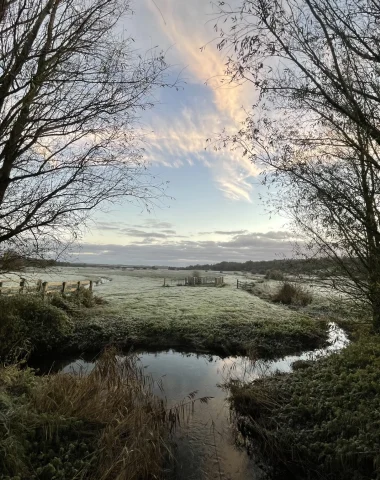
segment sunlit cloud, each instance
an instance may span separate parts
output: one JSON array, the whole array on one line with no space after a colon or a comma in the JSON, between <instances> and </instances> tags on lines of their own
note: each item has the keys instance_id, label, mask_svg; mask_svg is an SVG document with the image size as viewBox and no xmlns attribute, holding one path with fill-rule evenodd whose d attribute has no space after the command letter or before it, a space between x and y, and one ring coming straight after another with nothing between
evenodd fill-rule
<instances>
[{"instance_id":1,"label":"sunlit cloud","mask_svg":"<svg viewBox=\"0 0 380 480\"><path fill-rule=\"evenodd\" d=\"M206 12L212 13L209 7L205 8L205 0L194 0L190 2L183 0L158 0L154 2L146 0L146 4L154 18L160 31L173 46L180 63L187 66L186 75L190 76L188 86L184 88L191 93L192 84L206 85L201 103L197 100L177 113L175 120L168 118L153 118L153 126L155 133L148 137L148 157L153 163L175 168L179 168L185 164L192 165L198 161L212 170L214 180L219 189L230 199L250 202L253 189L251 179L259 174L259 170L238 150L233 152L223 151L213 152L212 147L205 150L207 138L213 138L223 130L236 132L245 116L242 106L253 103L255 99L248 86L237 87L223 83L226 59L216 48L216 42L206 45L216 35L212 28L212 22L208 23Z\"/></svg>"},{"instance_id":2,"label":"sunlit cloud","mask_svg":"<svg viewBox=\"0 0 380 480\"><path fill-rule=\"evenodd\" d=\"M179 119L174 123L161 118L158 129L147 138L147 158L151 163L172 167L178 166L178 162L184 162L190 165L196 160L211 170L213 178L220 190L224 192L225 196L233 200L240 200L251 202L251 194L253 190L252 179L261 172L247 157L242 156L240 151L219 150L215 151L211 146L206 150L207 145L206 140L213 137L222 127L218 113L198 112L191 112L186 108Z\"/></svg>"},{"instance_id":3,"label":"sunlit cloud","mask_svg":"<svg viewBox=\"0 0 380 480\"><path fill-rule=\"evenodd\" d=\"M224 75L226 59L216 48L217 41L209 43L216 35L213 29L212 12L210 5L202 0L183 1L173 0L157 0L153 2L149 0L147 6L156 17L162 31L180 54L180 58L186 62L187 69L197 81L207 84L214 93L214 101L219 111L225 111L235 121L244 120L244 113L241 108L247 99L247 93L246 88L238 88L222 80L227 80ZM206 12L212 16L207 17ZM208 7L205 9L205 2Z\"/></svg>"}]
</instances>

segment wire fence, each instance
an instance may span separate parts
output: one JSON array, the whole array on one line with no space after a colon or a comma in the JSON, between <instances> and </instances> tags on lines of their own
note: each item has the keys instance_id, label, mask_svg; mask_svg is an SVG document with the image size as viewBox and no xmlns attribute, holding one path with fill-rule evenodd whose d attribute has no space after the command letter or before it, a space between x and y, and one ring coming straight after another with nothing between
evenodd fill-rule
<instances>
[{"instance_id":1,"label":"wire fence","mask_svg":"<svg viewBox=\"0 0 380 480\"><path fill-rule=\"evenodd\" d=\"M201 277L195 276L193 277L188 277L181 279L170 279L164 278L164 282L163 286L220 286L224 284L224 277L207 277L209 276Z\"/></svg>"},{"instance_id":2,"label":"wire fence","mask_svg":"<svg viewBox=\"0 0 380 480\"><path fill-rule=\"evenodd\" d=\"M86 289L93 290L93 280L69 281L50 282L39 280L30 284L26 279L21 279L19 283L12 280L0 280L0 295L12 295L34 293L38 293L43 296L54 293L68 294L78 292L82 289Z\"/></svg>"},{"instance_id":3,"label":"wire fence","mask_svg":"<svg viewBox=\"0 0 380 480\"><path fill-rule=\"evenodd\" d=\"M254 282L243 281L237 280L237 289L239 289L239 288L244 290L251 291L253 288L255 284Z\"/></svg>"}]
</instances>

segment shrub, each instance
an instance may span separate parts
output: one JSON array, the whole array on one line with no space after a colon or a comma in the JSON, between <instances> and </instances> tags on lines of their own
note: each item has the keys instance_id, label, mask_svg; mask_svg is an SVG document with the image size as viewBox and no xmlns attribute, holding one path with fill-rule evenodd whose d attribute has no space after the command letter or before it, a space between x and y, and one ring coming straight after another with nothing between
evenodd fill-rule
<instances>
[{"instance_id":1,"label":"shrub","mask_svg":"<svg viewBox=\"0 0 380 480\"><path fill-rule=\"evenodd\" d=\"M288 282L284 282L282 286L278 290L276 294L272 297L272 301L277 303L281 303L287 305L306 306L311 303L313 298L311 292L307 291L300 285Z\"/></svg>"},{"instance_id":2,"label":"shrub","mask_svg":"<svg viewBox=\"0 0 380 480\"><path fill-rule=\"evenodd\" d=\"M95 302L93 294L91 290L83 288L81 288L77 294L72 296L71 298L76 299L76 300L80 305L85 307L87 308L91 308L95 306Z\"/></svg>"},{"instance_id":3,"label":"shrub","mask_svg":"<svg viewBox=\"0 0 380 480\"><path fill-rule=\"evenodd\" d=\"M3 360L8 358L16 352L30 349L34 352L43 353L47 352L55 346L60 344L64 339L72 330L73 326L67 314L61 309L53 305L37 296L18 295L10 297L0 297L0 356Z\"/></svg>"},{"instance_id":4,"label":"shrub","mask_svg":"<svg viewBox=\"0 0 380 480\"><path fill-rule=\"evenodd\" d=\"M265 275L265 278L269 280L276 280L280 281L284 280L284 276L283 272L280 271L275 269L270 269L272 270L268 270Z\"/></svg>"},{"instance_id":5,"label":"shrub","mask_svg":"<svg viewBox=\"0 0 380 480\"><path fill-rule=\"evenodd\" d=\"M55 306L66 312L71 315L77 313L80 307L91 308L95 307L97 305L103 305L108 303L107 301L100 297L93 294L91 290L84 288L80 288L79 292L75 292L69 295L63 296L57 293L49 296L48 300L50 304Z\"/></svg>"},{"instance_id":6,"label":"shrub","mask_svg":"<svg viewBox=\"0 0 380 480\"><path fill-rule=\"evenodd\" d=\"M72 315L77 311L77 308L75 304L71 299L72 298L65 296L64 298L61 294L55 293L51 295L49 295L48 300L50 304L62 310L67 313L67 314Z\"/></svg>"}]
</instances>

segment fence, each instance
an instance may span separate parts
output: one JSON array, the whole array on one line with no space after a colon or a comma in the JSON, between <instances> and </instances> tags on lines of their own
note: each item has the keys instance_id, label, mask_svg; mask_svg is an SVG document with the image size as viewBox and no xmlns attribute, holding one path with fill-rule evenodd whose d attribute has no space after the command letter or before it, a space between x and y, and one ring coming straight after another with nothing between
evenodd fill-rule
<instances>
[{"instance_id":1,"label":"fence","mask_svg":"<svg viewBox=\"0 0 380 480\"><path fill-rule=\"evenodd\" d=\"M93 281L91 280L74 281L50 282L39 280L34 284L29 284L24 278L19 283L15 285L15 282L11 280L0 280L0 295L11 295L29 293L40 293L43 297L48 294L55 293L61 293L62 295L78 291L82 288L86 288L92 291L93 289Z\"/></svg>"},{"instance_id":2,"label":"fence","mask_svg":"<svg viewBox=\"0 0 380 480\"><path fill-rule=\"evenodd\" d=\"M164 286L218 286L224 284L224 277L188 277L183 279L168 279L164 278Z\"/></svg>"},{"instance_id":3,"label":"fence","mask_svg":"<svg viewBox=\"0 0 380 480\"><path fill-rule=\"evenodd\" d=\"M237 280L237 289L240 289L238 288L245 290L252 290L252 289L254 286L255 285L254 282L248 282L246 281L244 282Z\"/></svg>"}]
</instances>

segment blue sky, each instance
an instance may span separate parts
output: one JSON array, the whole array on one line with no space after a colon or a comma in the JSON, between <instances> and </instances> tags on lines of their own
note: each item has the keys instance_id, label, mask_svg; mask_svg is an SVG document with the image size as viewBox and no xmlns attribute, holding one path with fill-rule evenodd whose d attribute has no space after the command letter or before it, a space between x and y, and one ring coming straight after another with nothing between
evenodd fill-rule
<instances>
[{"instance_id":1,"label":"blue sky","mask_svg":"<svg viewBox=\"0 0 380 480\"><path fill-rule=\"evenodd\" d=\"M181 70L184 88L156 91L157 106L143 115L142 124L147 137L146 155L151 164L151 173L168 182L167 195L149 214L138 206L126 202L96 214L95 221L84 237L82 248L75 251L73 259L94 263L179 265L230 260L241 261L280 258L291 253L290 236L286 229L286 219L278 217L270 218L258 197L266 192L260 184L259 171L239 152L205 150L207 138L212 138L224 128L228 131L235 132L244 117L242 106L249 109L255 100L255 92L247 86L239 88L220 87L225 60L213 42L201 51L202 47L215 37L212 4L206 0L140 0L134 4L135 15L125 22L124 29L135 38L137 46L143 51L158 46L167 52L166 57L174 76Z\"/></svg>"}]
</instances>

